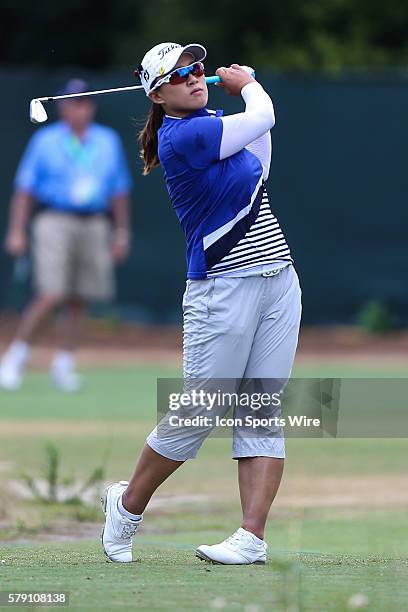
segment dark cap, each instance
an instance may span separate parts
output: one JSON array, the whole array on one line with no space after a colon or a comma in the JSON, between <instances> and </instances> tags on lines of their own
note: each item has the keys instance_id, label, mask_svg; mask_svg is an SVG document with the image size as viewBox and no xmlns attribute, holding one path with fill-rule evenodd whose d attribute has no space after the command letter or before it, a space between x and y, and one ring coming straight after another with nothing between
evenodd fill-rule
<instances>
[{"instance_id":1,"label":"dark cap","mask_svg":"<svg viewBox=\"0 0 408 612\"><path fill-rule=\"evenodd\" d=\"M74 78L67 81L63 87L58 91L58 95L66 95L78 93L83 93L90 90L88 83L84 80L78 78Z\"/></svg>"}]
</instances>

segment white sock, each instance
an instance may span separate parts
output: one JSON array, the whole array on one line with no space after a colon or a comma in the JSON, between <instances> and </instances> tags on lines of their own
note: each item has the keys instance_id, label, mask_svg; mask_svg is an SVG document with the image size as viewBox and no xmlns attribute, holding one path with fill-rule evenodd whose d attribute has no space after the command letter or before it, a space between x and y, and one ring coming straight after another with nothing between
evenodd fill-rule
<instances>
[{"instance_id":1,"label":"white sock","mask_svg":"<svg viewBox=\"0 0 408 612\"><path fill-rule=\"evenodd\" d=\"M133 521L138 522L139 522L143 519L143 515L139 515L133 514L124 508L122 502L122 495L118 498L118 502L117 505L119 513L123 516L128 518Z\"/></svg>"},{"instance_id":2,"label":"white sock","mask_svg":"<svg viewBox=\"0 0 408 612\"><path fill-rule=\"evenodd\" d=\"M254 534L243 528L242 529L251 535L253 539L256 544L260 544L264 543L264 540L259 538Z\"/></svg>"},{"instance_id":3,"label":"white sock","mask_svg":"<svg viewBox=\"0 0 408 612\"><path fill-rule=\"evenodd\" d=\"M5 355L6 358L14 363L18 367L23 367L27 362L29 358L30 354L30 346L26 342L19 340L14 340L8 349Z\"/></svg>"},{"instance_id":4,"label":"white sock","mask_svg":"<svg viewBox=\"0 0 408 612\"><path fill-rule=\"evenodd\" d=\"M60 350L55 353L51 366L52 370L60 372L71 372L75 370L75 357L73 352L69 351Z\"/></svg>"}]
</instances>

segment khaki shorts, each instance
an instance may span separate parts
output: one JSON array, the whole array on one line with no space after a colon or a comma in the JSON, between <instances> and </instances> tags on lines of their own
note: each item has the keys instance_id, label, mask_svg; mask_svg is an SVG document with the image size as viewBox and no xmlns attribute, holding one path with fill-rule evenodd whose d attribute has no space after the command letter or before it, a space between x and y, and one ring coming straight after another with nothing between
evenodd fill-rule
<instances>
[{"instance_id":1,"label":"khaki shorts","mask_svg":"<svg viewBox=\"0 0 408 612\"><path fill-rule=\"evenodd\" d=\"M113 264L110 247L110 222L102 215L84 217L49 211L39 214L34 220L32 232L33 243L34 279L35 290L42 295L55 295L65 297L80 297L86 300L98 301L112 299L114 291Z\"/></svg>"}]
</instances>

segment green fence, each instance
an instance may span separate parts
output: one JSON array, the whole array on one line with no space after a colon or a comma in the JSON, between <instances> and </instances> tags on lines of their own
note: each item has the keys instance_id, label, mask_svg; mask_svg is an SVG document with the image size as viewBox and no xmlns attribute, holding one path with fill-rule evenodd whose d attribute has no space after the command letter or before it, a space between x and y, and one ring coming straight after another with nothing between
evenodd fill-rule
<instances>
[{"instance_id":1,"label":"green fence","mask_svg":"<svg viewBox=\"0 0 408 612\"><path fill-rule=\"evenodd\" d=\"M408 218L408 179L405 137L408 132L408 81L405 77L344 76L335 78L270 75L258 75L275 102L277 124L273 131L274 154L269 185L271 204L281 223L291 247L302 285L305 323L352 322L364 303L374 299L388 305L401 324L408 323L408 265L407 242ZM98 120L117 129L122 136L134 176L132 200L134 237L131 257L118 271L118 289L116 307L123 316L146 321L173 322L180 320L181 295L185 281L184 239L168 200L161 171L156 169L149 177L142 177L136 141L136 133L148 108L148 102L141 92L100 96ZM2 125L0 235L4 235L15 167L29 137L37 128L28 122L28 106L30 98L54 92L65 78L78 74L1 70L2 94L0 101ZM13 307L15 300L10 290L12 262L3 252L0 257L0 309ZM95 88L133 84L126 73L84 74ZM228 97L217 88L211 88L210 106L233 112L242 108L241 100ZM55 110L48 105L50 117L55 117Z\"/></svg>"}]
</instances>

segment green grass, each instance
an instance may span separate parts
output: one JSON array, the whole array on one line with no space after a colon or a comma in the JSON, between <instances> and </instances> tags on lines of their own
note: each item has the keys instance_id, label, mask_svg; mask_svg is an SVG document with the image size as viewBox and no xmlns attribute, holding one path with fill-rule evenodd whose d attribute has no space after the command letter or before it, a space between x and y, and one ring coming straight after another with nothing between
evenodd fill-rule
<instances>
[{"instance_id":1,"label":"green grass","mask_svg":"<svg viewBox=\"0 0 408 612\"><path fill-rule=\"evenodd\" d=\"M194 546L201 538L178 538L175 543L169 533L163 542L141 536L136 540L139 547L137 561L127 567L103 562L98 543L85 541L68 544L44 544L40 546L7 546L1 551L5 562L2 566L1 585L2 590L63 590L69 592L71 609L114 609L205 610L220 608L228 610L283 610L346 610L349 599L358 592L369 598L369 610L385 612L405 609L406 598L407 561L376 555L365 556L342 553L272 551L271 558L265 566L245 567L212 566L199 561L193 555Z\"/></svg>"},{"instance_id":2,"label":"green grass","mask_svg":"<svg viewBox=\"0 0 408 612\"><path fill-rule=\"evenodd\" d=\"M39 476L44 464L44 445L51 440L61 452L61 476L85 477L103 461L109 480L129 477L143 440L155 422L156 378L179 376L178 367L139 367L89 369L86 373L86 387L76 395L62 395L49 387L44 373L30 373L20 394L0 395L0 561L0 590L69 590L71 607L76 609L241 610L248 612L277 611L346 611L350 597L360 593L368 598L367 610L392 612L406 610L408 575L408 548L406 506L388 501L393 486L387 486L387 477L401 480L406 473L407 441L403 439L289 439L287 444L288 456L281 496L284 501L285 487L296 497L296 486L303 486L304 503L289 504L277 499L272 511L266 538L270 546L270 559L265 567L232 567L210 566L195 559L194 548L199 544L216 542L230 534L241 518L236 483L236 462L230 461L230 439L209 439L197 459L184 466L160 489L160 496L184 496L184 501L160 506L146 513L146 520L136 542L136 562L126 567L105 562L97 539L43 542L41 533L50 528L58 535L58 520L70 521L74 537L79 520L101 520L100 509L41 504L13 499L13 509L7 508L7 481L19 478L22 470ZM404 366L311 364L297 369L298 376L404 376ZM347 479L384 487L384 503L374 505L354 490L354 501L346 505L326 504L331 494L348 495ZM199 496L189 501L185 495Z\"/></svg>"},{"instance_id":3,"label":"green grass","mask_svg":"<svg viewBox=\"0 0 408 612\"><path fill-rule=\"evenodd\" d=\"M176 366L156 366L148 365L135 367L117 367L86 370L85 387L81 392L75 395L64 395L49 386L47 375L43 373L30 373L26 378L23 391L13 394L0 394L0 419L57 419L62 418L75 421L94 419L99 421L134 420L138 422L152 421L156 404L156 378L175 378L181 376L181 370ZM294 376L305 377L398 377L407 377L406 365L383 365L373 364L362 366L358 364L328 364L317 362L294 367Z\"/></svg>"},{"instance_id":4,"label":"green grass","mask_svg":"<svg viewBox=\"0 0 408 612\"><path fill-rule=\"evenodd\" d=\"M86 371L84 388L78 394L63 394L49 386L47 375L43 373L30 373L26 378L23 390L18 393L0 394L0 418L47 420L65 419L77 422L83 420L91 420L107 422L107 429L112 421L123 420L140 422L149 421L153 423L156 397L156 378L161 377L176 377L180 375L178 368L145 366L134 368L126 367L91 369Z\"/></svg>"}]
</instances>

